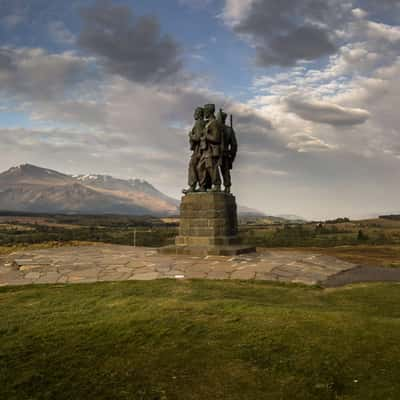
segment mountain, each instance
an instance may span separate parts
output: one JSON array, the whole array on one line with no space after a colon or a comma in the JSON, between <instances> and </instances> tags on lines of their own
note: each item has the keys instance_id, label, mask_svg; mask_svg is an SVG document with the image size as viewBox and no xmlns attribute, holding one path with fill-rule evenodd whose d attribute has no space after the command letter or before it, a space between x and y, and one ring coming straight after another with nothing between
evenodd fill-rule
<instances>
[{"instance_id":1,"label":"mountain","mask_svg":"<svg viewBox=\"0 0 400 400\"><path fill-rule=\"evenodd\" d=\"M173 203L177 208L179 205L179 201L169 197L159 191L145 180L135 179L124 180L115 178L108 175L75 175L73 177L86 186L106 192L112 192L121 194L124 193L126 194L131 193L130 197L139 201L139 198L146 198L149 196L155 199L169 203Z\"/></svg>"},{"instance_id":2,"label":"mountain","mask_svg":"<svg viewBox=\"0 0 400 400\"><path fill-rule=\"evenodd\" d=\"M71 176L49 169L43 168L28 164L24 164L10 169L0 174L0 210L54 213L79 213L102 214L107 213L137 215L173 215L178 213L179 202L163 194L146 181L136 179L124 180L105 175L81 175Z\"/></svg>"},{"instance_id":3,"label":"mountain","mask_svg":"<svg viewBox=\"0 0 400 400\"><path fill-rule=\"evenodd\" d=\"M238 205L238 214L242 217L264 217L267 215L255 209L244 206Z\"/></svg>"},{"instance_id":4,"label":"mountain","mask_svg":"<svg viewBox=\"0 0 400 400\"><path fill-rule=\"evenodd\" d=\"M7 211L15 211L41 213L62 213L105 214L147 215L158 216L173 216L179 214L179 201L165 195L145 180L135 179L122 180L108 175L68 175L57 171L28 164L24 164L0 173L0 210ZM248 218L254 218L267 217L261 211L238 205L238 212L241 217Z\"/></svg>"},{"instance_id":5,"label":"mountain","mask_svg":"<svg viewBox=\"0 0 400 400\"><path fill-rule=\"evenodd\" d=\"M283 214L285 215L277 215L278 218L280 218L291 221L300 222L304 222L307 220L302 217L297 215L287 214Z\"/></svg>"},{"instance_id":6,"label":"mountain","mask_svg":"<svg viewBox=\"0 0 400 400\"><path fill-rule=\"evenodd\" d=\"M57 185L59 184L74 183L75 181L73 177L50 169L43 168L28 164L24 164L19 166L10 168L10 169L0 174L0 191L4 186L11 185L11 186L21 184L39 185L44 184L44 185L53 184Z\"/></svg>"}]
</instances>

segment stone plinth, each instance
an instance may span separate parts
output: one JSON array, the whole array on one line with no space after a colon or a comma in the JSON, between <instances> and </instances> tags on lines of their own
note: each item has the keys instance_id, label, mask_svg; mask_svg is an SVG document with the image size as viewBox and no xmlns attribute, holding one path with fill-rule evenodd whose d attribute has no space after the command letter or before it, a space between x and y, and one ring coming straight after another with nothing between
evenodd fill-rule
<instances>
[{"instance_id":1,"label":"stone plinth","mask_svg":"<svg viewBox=\"0 0 400 400\"><path fill-rule=\"evenodd\" d=\"M175 241L175 246L168 246L161 249L161 253L169 253L200 255L233 255L254 252L255 248L247 246L241 246L238 237L238 231L237 210L235 196L221 192L199 192L185 195L182 199L180 210L180 224L179 235Z\"/></svg>"}]
</instances>

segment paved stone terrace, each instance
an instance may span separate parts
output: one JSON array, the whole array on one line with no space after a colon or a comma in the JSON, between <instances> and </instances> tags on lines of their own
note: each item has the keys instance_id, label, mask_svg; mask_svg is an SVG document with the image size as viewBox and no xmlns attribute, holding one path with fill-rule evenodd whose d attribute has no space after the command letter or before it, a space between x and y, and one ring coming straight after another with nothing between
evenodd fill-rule
<instances>
[{"instance_id":1,"label":"paved stone terrace","mask_svg":"<svg viewBox=\"0 0 400 400\"><path fill-rule=\"evenodd\" d=\"M101 244L92 246L72 247L64 247L13 253L0 258L0 286L53 283L80 283L104 281L151 280L164 278L179 279L227 279L276 281L301 283L310 285L320 283L337 274L353 269L356 265L327 256L312 253L271 250L255 254L230 257L212 256L204 257L161 255L154 249Z\"/></svg>"}]
</instances>

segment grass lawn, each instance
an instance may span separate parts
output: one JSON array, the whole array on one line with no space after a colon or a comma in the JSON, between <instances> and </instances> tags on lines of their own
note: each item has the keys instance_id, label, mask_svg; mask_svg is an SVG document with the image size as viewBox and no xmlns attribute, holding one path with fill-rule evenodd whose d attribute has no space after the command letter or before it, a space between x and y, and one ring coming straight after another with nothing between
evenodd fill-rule
<instances>
[{"instance_id":1,"label":"grass lawn","mask_svg":"<svg viewBox=\"0 0 400 400\"><path fill-rule=\"evenodd\" d=\"M195 400L218 399L361 399L399 399L400 392L400 284L361 285L332 290L309 287L248 282L204 281L164 281L0 288L0 399L31 400L129 399L156 400L170 399Z\"/></svg>"}]
</instances>

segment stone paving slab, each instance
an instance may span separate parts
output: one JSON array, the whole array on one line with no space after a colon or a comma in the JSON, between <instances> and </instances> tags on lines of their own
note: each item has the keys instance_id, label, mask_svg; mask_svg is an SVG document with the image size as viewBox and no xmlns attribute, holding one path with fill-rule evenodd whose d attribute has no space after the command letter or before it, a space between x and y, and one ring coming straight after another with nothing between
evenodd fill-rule
<instances>
[{"instance_id":1,"label":"stone paving slab","mask_svg":"<svg viewBox=\"0 0 400 400\"><path fill-rule=\"evenodd\" d=\"M340 273L351 270L358 266L332 257L312 253L283 251L274 250L230 257L226 256L212 256L200 257L180 255L159 255L157 249L137 248L126 246L100 244L92 246L68 247L16 252L0 258L0 286L48 283L80 283L104 281L171 279L218 279L263 280L304 283L310 285L319 284Z\"/></svg>"}]
</instances>

